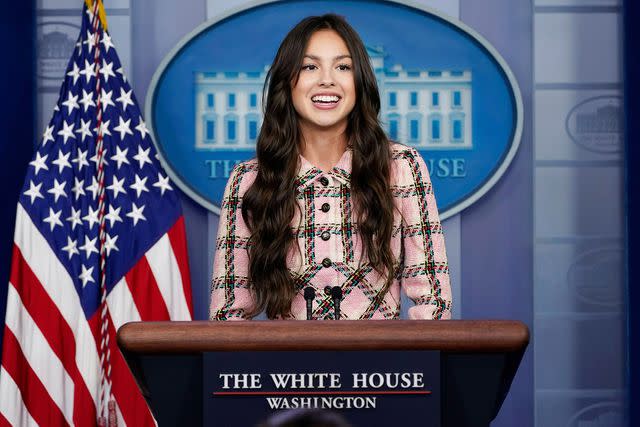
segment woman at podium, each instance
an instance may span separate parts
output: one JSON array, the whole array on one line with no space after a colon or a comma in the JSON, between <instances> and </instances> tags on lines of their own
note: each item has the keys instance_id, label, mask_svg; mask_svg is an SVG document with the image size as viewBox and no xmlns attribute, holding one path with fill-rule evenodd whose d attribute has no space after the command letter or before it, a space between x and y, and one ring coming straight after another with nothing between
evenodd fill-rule
<instances>
[{"instance_id":1,"label":"woman at podium","mask_svg":"<svg viewBox=\"0 0 640 427\"><path fill-rule=\"evenodd\" d=\"M211 320L250 319L263 312L270 319L399 319L401 289L415 304L407 311L412 319L446 319L451 314L451 293L444 238L433 189L425 162L415 149L389 140L379 123L380 97L376 81L365 47L355 30L341 17L330 14L302 19L282 41L267 76L264 119L257 141L257 158L236 165L230 176L222 200L213 271L210 313Z\"/></svg>"}]
</instances>

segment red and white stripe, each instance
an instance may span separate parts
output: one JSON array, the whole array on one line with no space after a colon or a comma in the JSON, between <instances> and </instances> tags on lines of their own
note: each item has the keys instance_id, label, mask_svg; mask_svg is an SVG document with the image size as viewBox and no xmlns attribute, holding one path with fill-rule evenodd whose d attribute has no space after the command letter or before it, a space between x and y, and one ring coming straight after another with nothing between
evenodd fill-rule
<instances>
[{"instance_id":1,"label":"red and white stripe","mask_svg":"<svg viewBox=\"0 0 640 427\"><path fill-rule=\"evenodd\" d=\"M22 206L18 203L11 274L9 287L0 382L0 425L26 426L33 425L95 425L99 406L100 380L100 360L98 355L101 322L99 309L90 319L86 319L72 279ZM125 322L137 320L188 320L192 319L191 294L186 259L186 248L184 236L184 223L181 217L115 286L107 297L109 346L112 368L112 393L115 399L119 426L151 426L156 424L116 344L115 331Z\"/></svg>"}]
</instances>

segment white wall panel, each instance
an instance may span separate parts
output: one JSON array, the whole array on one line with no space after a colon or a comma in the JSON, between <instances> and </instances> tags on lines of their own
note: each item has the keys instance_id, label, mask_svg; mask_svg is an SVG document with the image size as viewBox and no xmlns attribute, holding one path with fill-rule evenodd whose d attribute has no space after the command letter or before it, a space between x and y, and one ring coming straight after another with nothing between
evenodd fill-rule
<instances>
[{"instance_id":1,"label":"white wall panel","mask_svg":"<svg viewBox=\"0 0 640 427\"><path fill-rule=\"evenodd\" d=\"M537 425L547 427L551 426L574 427L620 427L625 426L623 404L623 390L555 390L551 391L540 391L536 393L537 404L536 411L536 417Z\"/></svg>"},{"instance_id":2,"label":"white wall panel","mask_svg":"<svg viewBox=\"0 0 640 427\"><path fill-rule=\"evenodd\" d=\"M623 186L623 135L621 31L622 27L621 0L534 0L534 143L534 301L535 425L540 427L555 426L580 427L623 426L624 349Z\"/></svg>"},{"instance_id":3,"label":"white wall panel","mask_svg":"<svg viewBox=\"0 0 640 427\"><path fill-rule=\"evenodd\" d=\"M621 240L582 239L578 241L537 243L535 250L535 281L536 285L534 299L535 312L539 314L559 314L566 313L589 314L608 313L622 311L624 302L623 275L623 264L624 250Z\"/></svg>"},{"instance_id":4,"label":"white wall panel","mask_svg":"<svg viewBox=\"0 0 640 427\"><path fill-rule=\"evenodd\" d=\"M609 83L621 81L621 17L616 13L568 13L546 14L535 14L534 25L534 35L535 83Z\"/></svg>"},{"instance_id":5,"label":"white wall panel","mask_svg":"<svg viewBox=\"0 0 640 427\"><path fill-rule=\"evenodd\" d=\"M622 389L624 385L624 352L611 350L623 347L625 338L623 314L604 315L583 317L579 315L553 316L536 315L536 341L534 349L536 365L540 367L535 374L537 389L545 390L552 389L558 390L577 389ZM599 370L598 367L607 367Z\"/></svg>"},{"instance_id":6,"label":"white wall panel","mask_svg":"<svg viewBox=\"0 0 640 427\"><path fill-rule=\"evenodd\" d=\"M618 237L622 236L623 219L622 190L622 167L583 167L579 168L537 168L534 185L535 189L534 207L536 238L552 238L564 236L605 236Z\"/></svg>"}]
</instances>

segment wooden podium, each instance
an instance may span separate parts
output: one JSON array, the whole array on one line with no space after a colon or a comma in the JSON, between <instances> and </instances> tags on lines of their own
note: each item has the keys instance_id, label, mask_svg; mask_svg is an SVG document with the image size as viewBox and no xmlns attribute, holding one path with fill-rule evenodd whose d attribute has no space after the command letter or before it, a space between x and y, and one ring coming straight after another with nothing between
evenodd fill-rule
<instances>
[{"instance_id":1,"label":"wooden podium","mask_svg":"<svg viewBox=\"0 0 640 427\"><path fill-rule=\"evenodd\" d=\"M179 322L132 322L121 327L118 332L118 344L132 371L160 426L181 425L202 425L202 354L208 352L230 352L251 351L262 352L309 351L395 351L436 350L440 352L440 372L441 418L443 426L487 426L496 416L507 394L529 340L529 330L522 322L493 320L452 320L430 321L399 320L395 321L315 321Z\"/></svg>"}]
</instances>

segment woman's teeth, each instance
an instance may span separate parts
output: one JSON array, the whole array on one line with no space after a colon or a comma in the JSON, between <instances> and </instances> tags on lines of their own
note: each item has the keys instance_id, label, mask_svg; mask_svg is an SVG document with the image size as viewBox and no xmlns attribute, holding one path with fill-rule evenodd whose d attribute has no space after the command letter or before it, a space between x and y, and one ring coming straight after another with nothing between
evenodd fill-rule
<instances>
[{"instance_id":1,"label":"woman's teeth","mask_svg":"<svg viewBox=\"0 0 640 427\"><path fill-rule=\"evenodd\" d=\"M312 97L312 102L332 103L334 103L338 102L340 98L337 96L316 96Z\"/></svg>"}]
</instances>

